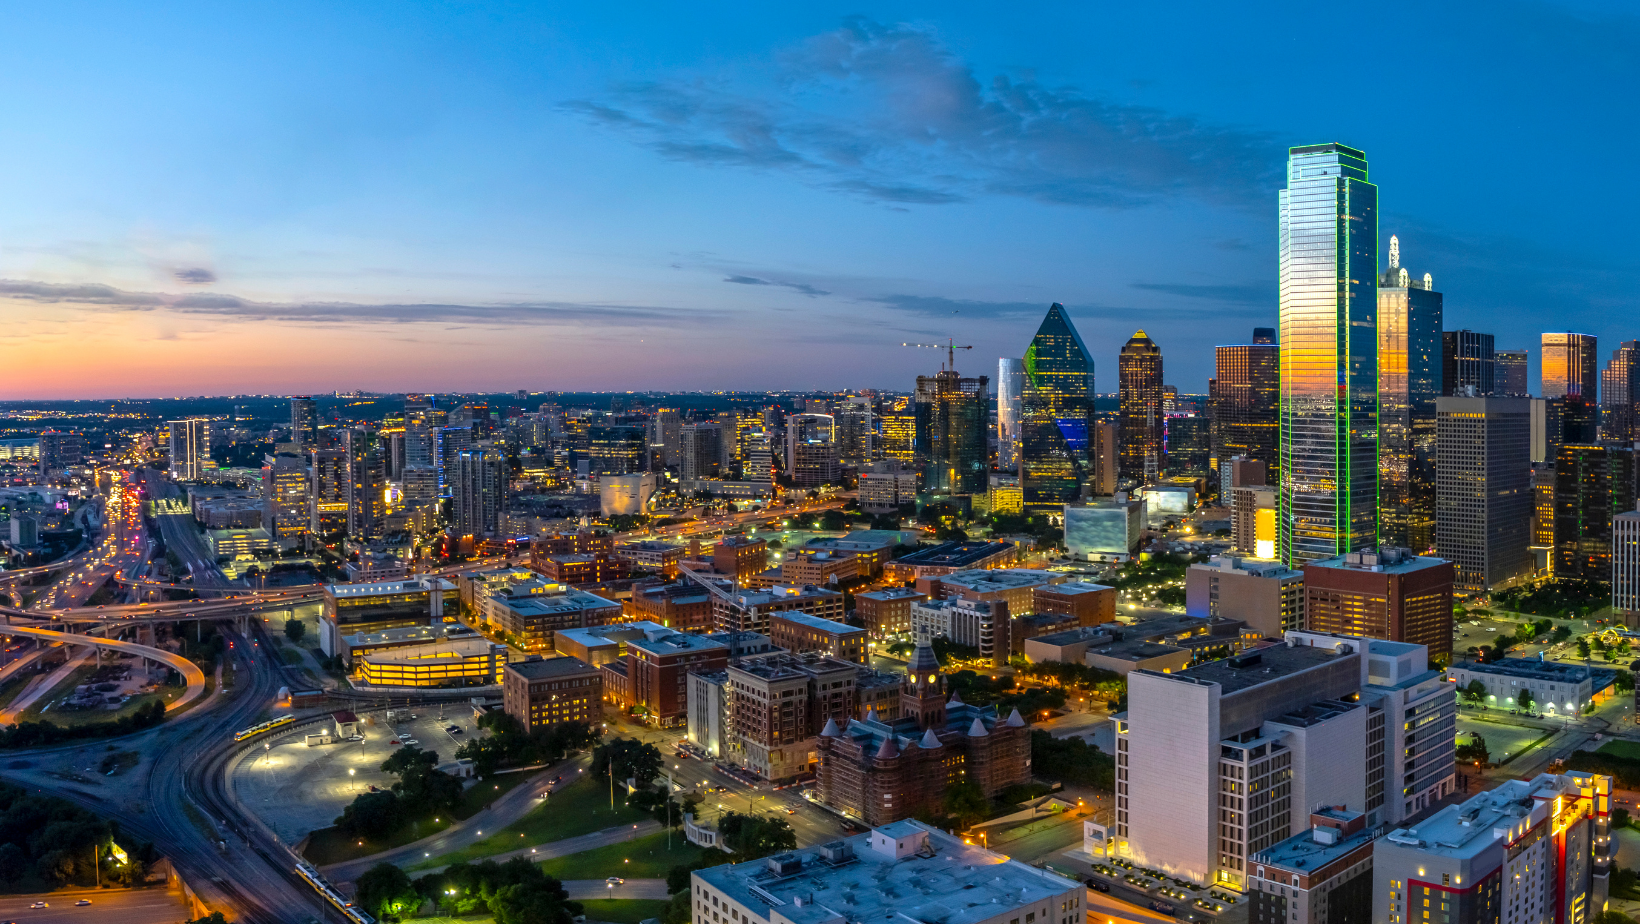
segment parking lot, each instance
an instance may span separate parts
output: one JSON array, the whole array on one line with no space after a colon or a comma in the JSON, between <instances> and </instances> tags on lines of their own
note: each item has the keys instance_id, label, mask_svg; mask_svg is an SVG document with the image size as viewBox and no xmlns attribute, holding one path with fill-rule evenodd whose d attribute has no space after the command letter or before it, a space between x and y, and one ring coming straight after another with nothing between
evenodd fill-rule
<instances>
[{"instance_id":1,"label":"parking lot","mask_svg":"<svg viewBox=\"0 0 1640 924\"><path fill-rule=\"evenodd\" d=\"M231 770L231 783L240 801L253 812L286 844L293 844L313 830L330 826L353 799L373 786L385 788L397 779L378 768L399 745L397 736L404 733L422 749L437 752L441 763L452 760L458 747L471 737L487 734L475 726L470 708L463 704L445 704L441 720L439 706L414 710L415 719L408 718L412 711L395 709L395 721L389 725L384 711L359 714L362 741L340 740L330 745L306 746L305 736L322 730L314 726L299 727L295 732L268 738L269 749L257 745L247 750ZM445 731L447 724L459 727L459 735Z\"/></svg>"}]
</instances>

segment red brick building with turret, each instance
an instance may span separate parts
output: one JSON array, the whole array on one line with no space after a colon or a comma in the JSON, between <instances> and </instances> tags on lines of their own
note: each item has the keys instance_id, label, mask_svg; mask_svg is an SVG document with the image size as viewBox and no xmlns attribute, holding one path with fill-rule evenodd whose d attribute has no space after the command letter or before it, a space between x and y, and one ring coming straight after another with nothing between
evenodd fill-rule
<instances>
[{"instance_id":1,"label":"red brick building with turret","mask_svg":"<svg viewBox=\"0 0 1640 924\"><path fill-rule=\"evenodd\" d=\"M922 813L941 815L945 793L952 783L971 779L991 798L1010 785L1029 782L1031 777L1030 732L1017 710L1000 720L994 707L981 708L965 704L954 694L947 699L944 680L931 647L919 645L909 664L901 692L901 718L891 724L880 721L873 710L864 720L849 720L846 729L829 720L819 739L818 793L823 802L874 827Z\"/></svg>"}]
</instances>

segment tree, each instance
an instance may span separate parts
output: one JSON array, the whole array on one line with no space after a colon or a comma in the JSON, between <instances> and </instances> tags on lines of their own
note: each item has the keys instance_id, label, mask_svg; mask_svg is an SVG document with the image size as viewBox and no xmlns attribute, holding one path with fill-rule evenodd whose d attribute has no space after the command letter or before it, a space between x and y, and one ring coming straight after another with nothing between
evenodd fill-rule
<instances>
[{"instance_id":1,"label":"tree","mask_svg":"<svg viewBox=\"0 0 1640 924\"><path fill-rule=\"evenodd\" d=\"M1482 736L1478 734L1473 734L1469 743L1457 746L1455 753L1455 759L1460 762L1484 765L1490 762L1490 758L1488 748Z\"/></svg>"},{"instance_id":2,"label":"tree","mask_svg":"<svg viewBox=\"0 0 1640 924\"><path fill-rule=\"evenodd\" d=\"M285 636L293 643L299 643L304 636L305 632L305 625L300 619L288 619L285 624L284 630Z\"/></svg>"},{"instance_id":3,"label":"tree","mask_svg":"<svg viewBox=\"0 0 1640 924\"><path fill-rule=\"evenodd\" d=\"M1618 670L1614 683L1615 689L1619 692L1632 692L1636 686L1634 674L1626 670Z\"/></svg>"},{"instance_id":4,"label":"tree","mask_svg":"<svg viewBox=\"0 0 1640 924\"><path fill-rule=\"evenodd\" d=\"M1520 711L1525 712L1529 711L1534 704L1535 700L1530 691L1526 689L1521 689L1517 697L1517 705Z\"/></svg>"},{"instance_id":5,"label":"tree","mask_svg":"<svg viewBox=\"0 0 1640 924\"><path fill-rule=\"evenodd\" d=\"M949 785L944 795L943 809L947 814L956 818L961 826L966 828L983 819L989 814L990 804L981 787L971 780L964 779Z\"/></svg>"},{"instance_id":6,"label":"tree","mask_svg":"<svg viewBox=\"0 0 1640 924\"><path fill-rule=\"evenodd\" d=\"M350 804L346 806L334 823L343 833L350 837L374 840L386 838L399 829L406 819L398 795L392 791L362 793Z\"/></svg>"},{"instance_id":7,"label":"tree","mask_svg":"<svg viewBox=\"0 0 1640 924\"><path fill-rule=\"evenodd\" d=\"M655 779L664 765L664 757L654 745L624 738L617 738L607 742L595 749L592 760L592 771L599 778L609 778L612 766L618 779L632 778L638 786L649 786Z\"/></svg>"},{"instance_id":8,"label":"tree","mask_svg":"<svg viewBox=\"0 0 1640 924\"><path fill-rule=\"evenodd\" d=\"M1484 683L1477 679L1472 681L1464 687L1464 695L1472 702L1478 704L1483 703L1487 694L1487 689Z\"/></svg>"},{"instance_id":9,"label":"tree","mask_svg":"<svg viewBox=\"0 0 1640 924\"><path fill-rule=\"evenodd\" d=\"M414 913L420 907L422 900L414 884L404 871L391 863L381 863L361 875L356 882L356 903L378 918L396 918Z\"/></svg>"},{"instance_id":10,"label":"tree","mask_svg":"<svg viewBox=\"0 0 1640 924\"><path fill-rule=\"evenodd\" d=\"M727 811L719 821L719 834L723 844L734 853L734 862L743 862L796 848L795 834L790 825L782 819L764 818Z\"/></svg>"},{"instance_id":11,"label":"tree","mask_svg":"<svg viewBox=\"0 0 1640 924\"><path fill-rule=\"evenodd\" d=\"M1590 646L1586 637L1580 637L1577 641L1577 645L1578 657L1587 660L1590 658Z\"/></svg>"},{"instance_id":12,"label":"tree","mask_svg":"<svg viewBox=\"0 0 1640 924\"><path fill-rule=\"evenodd\" d=\"M1628 826L1630 821L1630 813L1628 809L1624 808L1617 808L1612 812L1611 823L1611 828L1620 828Z\"/></svg>"},{"instance_id":13,"label":"tree","mask_svg":"<svg viewBox=\"0 0 1640 924\"><path fill-rule=\"evenodd\" d=\"M825 512L820 523L822 529L829 531L837 531L844 530L847 526L847 516L840 510L833 509Z\"/></svg>"}]
</instances>

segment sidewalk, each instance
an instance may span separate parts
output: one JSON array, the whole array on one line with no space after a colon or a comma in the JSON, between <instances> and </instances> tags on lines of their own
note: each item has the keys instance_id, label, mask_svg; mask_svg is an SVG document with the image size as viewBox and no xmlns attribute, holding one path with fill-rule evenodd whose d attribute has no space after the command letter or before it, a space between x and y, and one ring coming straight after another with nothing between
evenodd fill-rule
<instances>
[{"instance_id":1,"label":"sidewalk","mask_svg":"<svg viewBox=\"0 0 1640 924\"><path fill-rule=\"evenodd\" d=\"M570 900L627 899L669 900L666 879L627 879L624 884L611 886L606 880L567 880L562 882Z\"/></svg>"},{"instance_id":2,"label":"sidewalk","mask_svg":"<svg viewBox=\"0 0 1640 924\"><path fill-rule=\"evenodd\" d=\"M596 848L624 842L664 830L658 822L647 820L635 825L623 825L530 848L524 848L483 858L498 863L504 863L516 857L525 857L535 862L566 856ZM415 870L415 876L427 875L442 872L447 866ZM665 898L664 880L654 880L661 883L661 898ZM633 895L593 897L650 897ZM647 880L632 880L632 882L643 882ZM598 881L599 886L605 885L602 881Z\"/></svg>"}]
</instances>

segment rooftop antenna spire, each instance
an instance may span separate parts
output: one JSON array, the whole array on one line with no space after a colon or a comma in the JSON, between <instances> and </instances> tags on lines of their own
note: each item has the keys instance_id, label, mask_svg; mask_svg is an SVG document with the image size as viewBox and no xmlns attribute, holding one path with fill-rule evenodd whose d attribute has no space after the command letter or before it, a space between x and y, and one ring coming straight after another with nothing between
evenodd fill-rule
<instances>
[{"instance_id":1,"label":"rooftop antenna spire","mask_svg":"<svg viewBox=\"0 0 1640 924\"><path fill-rule=\"evenodd\" d=\"M1400 250L1397 236L1391 235L1389 245L1389 268L1394 269L1399 268L1400 264Z\"/></svg>"}]
</instances>

